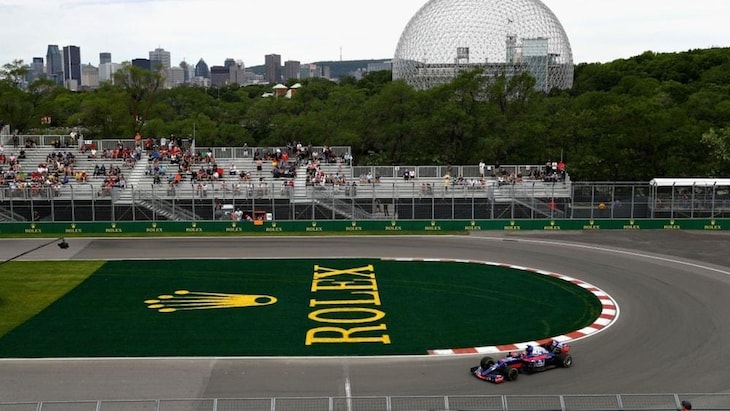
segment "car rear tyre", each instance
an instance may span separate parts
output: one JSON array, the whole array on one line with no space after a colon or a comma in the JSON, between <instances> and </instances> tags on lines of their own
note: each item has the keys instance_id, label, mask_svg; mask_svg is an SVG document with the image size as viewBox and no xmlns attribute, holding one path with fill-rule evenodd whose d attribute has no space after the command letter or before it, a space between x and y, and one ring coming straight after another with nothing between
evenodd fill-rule
<instances>
[{"instance_id":1,"label":"car rear tyre","mask_svg":"<svg viewBox=\"0 0 730 411\"><path fill-rule=\"evenodd\" d=\"M560 355L559 356L559 362L560 366L564 368L568 368L572 366L572 356L569 354L562 354Z\"/></svg>"},{"instance_id":2,"label":"car rear tyre","mask_svg":"<svg viewBox=\"0 0 730 411\"><path fill-rule=\"evenodd\" d=\"M483 357L480 362L480 365L483 370L489 368L496 363L495 362L491 357Z\"/></svg>"}]
</instances>

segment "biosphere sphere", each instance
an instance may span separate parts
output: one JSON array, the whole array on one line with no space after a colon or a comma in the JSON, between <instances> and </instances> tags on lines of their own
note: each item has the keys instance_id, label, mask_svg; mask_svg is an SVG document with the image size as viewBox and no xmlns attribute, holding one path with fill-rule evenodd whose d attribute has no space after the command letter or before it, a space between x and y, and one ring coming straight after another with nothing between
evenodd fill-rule
<instances>
[{"instance_id":1,"label":"biosphere sphere","mask_svg":"<svg viewBox=\"0 0 730 411\"><path fill-rule=\"evenodd\" d=\"M397 45L393 61L393 80L403 79L416 89L425 89L451 81L459 72L479 68L488 76L504 75L508 77L528 72L535 78L537 90L548 91L553 88L566 89L572 87L574 70L572 53L567 34L555 14L540 0L429 0L411 19L402 33Z\"/></svg>"}]
</instances>

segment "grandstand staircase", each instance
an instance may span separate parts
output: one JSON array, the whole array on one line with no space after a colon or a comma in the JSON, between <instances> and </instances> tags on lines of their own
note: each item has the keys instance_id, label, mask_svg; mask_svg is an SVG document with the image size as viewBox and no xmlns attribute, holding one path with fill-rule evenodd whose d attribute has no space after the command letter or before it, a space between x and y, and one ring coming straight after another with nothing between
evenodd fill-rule
<instances>
[{"instance_id":1,"label":"grandstand staircase","mask_svg":"<svg viewBox=\"0 0 730 411\"><path fill-rule=\"evenodd\" d=\"M173 203L160 199L137 199L136 205L144 207L151 211L172 221L196 221L201 219L201 217L194 213L181 207L174 207Z\"/></svg>"},{"instance_id":2,"label":"grandstand staircase","mask_svg":"<svg viewBox=\"0 0 730 411\"><path fill-rule=\"evenodd\" d=\"M118 190L116 201L117 204L133 204L134 200L133 195L135 190L139 188L146 188L147 184L152 184L152 181L144 174L147 166L147 159L143 157L141 160L137 161L132 169L124 171L127 189Z\"/></svg>"},{"instance_id":3,"label":"grandstand staircase","mask_svg":"<svg viewBox=\"0 0 730 411\"><path fill-rule=\"evenodd\" d=\"M530 198L515 198L514 202L534 211L538 216L542 216L546 218L556 219L560 219L565 218L565 212L561 210L551 206L550 204L538 199Z\"/></svg>"},{"instance_id":4,"label":"grandstand staircase","mask_svg":"<svg viewBox=\"0 0 730 411\"><path fill-rule=\"evenodd\" d=\"M353 207L352 203L347 201L342 200L333 196L331 186L327 186L326 189L307 185L307 177L306 168L302 167L297 170L297 175L292 193L290 199L291 203L309 203L315 206L323 208L332 212L337 215L346 219L368 220L373 218L373 214L368 212L357 206ZM333 164L321 164L319 169L330 175L334 175L338 170L338 166ZM351 169L346 169L341 172L346 175L351 175ZM343 186L341 189L346 190Z\"/></svg>"},{"instance_id":5,"label":"grandstand staircase","mask_svg":"<svg viewBox=\"0 0 730 411\"><path fill-rule=\"evenodd\" d=\"M130 205L134 204L139 207L143 207L156 214L173 221L195 221L201 219L198 215L188 210L178 206L177 207L171 202L149 194L158 191L166 190L165 183L155 185L151 177L145 174L148 162L144 156L141 160L136 162L132 170L126 173L126 180L127 188L122 190L117 191L118 195L115 200L116 204L125 205ZM134 198L135 192L144 197L139 198Z\"/></svg>"},{"instance_id":6,"label":"grandstand staircase","mask_svg":"<svg viewBox=\"0 0 730 411\"><path fill-rule=\"evenodd\" d=\"M13 221L27 221L26 217L24 217L24 216L7 209L8 208L0 207L0 221L12 222Z\"/></svg>"}]
</instances>

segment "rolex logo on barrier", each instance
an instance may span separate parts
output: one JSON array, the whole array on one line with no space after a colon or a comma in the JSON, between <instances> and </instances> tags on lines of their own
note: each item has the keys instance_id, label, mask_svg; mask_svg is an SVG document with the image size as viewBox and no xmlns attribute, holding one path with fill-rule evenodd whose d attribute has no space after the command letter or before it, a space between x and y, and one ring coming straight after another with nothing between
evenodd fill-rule
<instances>
[{"instance_id":1,"label":"rolex logo on barrier","mask_svg":"<svg viewBox=\"0 0 730 411\"><path fill-rule=\"evenodd\" d=\"M475 220L471 220L470 223L470 225L466 226L465 225L465 230L470 231L477 231L481 230L481 226L477 225Z\"/></svg>"},{"instance_id":2,"label":"rolex logo on barrier","mask_svg":"<svg viewBox=\"0 0 730 411\"><path fill-rule=\"evenodd\" d=\"M560 230L561 228L559 225L558 226L554 220L551 220L548 226L544 226L543 229L546 230L554 230L552 231Z\"/></svg>"},{"instance_id":3,"label":"rolex logo on barrier","mask_svg":"<svg viewBox=\"0 0 730 411\"><path fill-rule=\"evenodd\" d=\"M225 230L227 232L241 232L243 231L241 227L238 227L237 223L236 222L232 222L230 226L231 227L226 227Z\"/></svg>"},{"instance_id":4,"label":"rolex logo on barrier","mask_svg":"<svg viewBox=\"0 0 730 411\"><path fill-rule=\"evenodd\" d=\"M583 228L585 230L599 230L601 225L595 224L595 220L590 219L588 225L584 225Z\"/></svg>"},{"instance_id":5,"label":"rolex logo on barrier","mask_svg":"<svg viewBox=\"0 0 730 411\"><path fill-rule=\"evenodd\" d=\"M161 295L154 299L150 299L145 301L149 309L154 309L162 313L169 313L178 311L216 309L240 308L270 305L278 302L276 297L265 295L254 295L200 292L184 290L179 290L170 295Z\"/></svg>"},{"instance_id":6,"label":"rolex logo on barrier","mask_svg":"<svg viewBox=\"0 0 730 411\"><path fill-rule=\"evenodd\" d=\"M146 232L154 233L159 232L163 232L163 229L157 226L157 222L153 223L152 222L152 226L146 228Z\"/></svg>"},{"instance_id":7,"label":"rolex logo on barrier","mask_svg":"<svg viewBox=\"0 0 730 411\"><path fill-rule=\"evenodd\" d=\"M272 222L270 227L266 227L265 230L267 232L281 232L283 231L282 227L277 227L277 223L276 222Z\"/></svg>"},{"instance_id":8,"label":"rolex logo on barrier","mask_svg":"<svg viewBox=\"0 0 730 411\"><path fill-rule=\"evenodd\" d=\"M513 220L512 219L509 223L509 225L504 227L504 230L511 231L516 231L521 229L522 228L518 225L515 224L517 223Z\"/></svg>"},{"instance_id":9,"label":"rolex logo on barrier","mask_svg":"<svg viewBox=\"0 0 730 411\"><path fill-rule=\"evenodd\" d=\"M191 227L186 227L186 232L201 232L203 231L202 228L198 227L196 222L191 223Z\"/></svg>"},{"instance_id":10,"label":"rolex logo on barrier","mask_svg":"<svg viewBox=\"0 0 730 411\"><path fill-rule=\"evenodd\" d=\"M402 231L402 227L398 225L397 224L396 220L391 220L390 224L389 226L385 226L385 230L388 231Z\"/></svg>"},{"instance_id":11,"label":"rolex logo on barrier","mask_svg":"<svg viewBox=\"0 0 730 411\"><path fill-rule=\"evenodd\" d=\"M663 229L664 228L666 230L680 230L681 228L681 226L677 224L676 223L674 219L670 219L669 224L670 225L664 225Z\"/></svg>"},{"instance_id":12,"label":"rolex logo on barrier","mask_svg":"<svg viewBox=\"0 0 730 411\"><path fill-rule=\"evenodd\" d=\"M430 226L428 226L424 227L425 231L441 231L441 227L438 225L437 224L435 220L433 220L430 222Z\"/></svg>"},{"instance_id":13,"label":"rolex logo on barrier","mask_svg":"<svg viewBox=\"0 0 730 411\"><path fill-rule=\"evenodd\" d=\"M107 233L121 233L122 231L122 229L117 227L116 224L117 223L112 223L110 228L106 228L105 231Z\"/></svg>"},{"instance_id":14,"label":"rolex logo on barrier","mask_svg":"<svg viewBox=\"0 0 730 411\"><path fill-rule=\"evenodd\" d=\"M323 231L322 228L317 226L317 222L316 221L312 221L310 227L306 227L306 231L309 232L319 232Z\"/></svg>"},{"instance_id":15,"label":"rolex logo on barrier","mask_svg":"<svg viewBox=\"0 0 730 411\"><path fill-rule=\"evenodd\" d=\"M639 230L640 228L640 226L634 222L636 221L632 219L631 218L628 225L624 225L623 228L623 229L630 230Z\"/></svg>"},{"instance_id":16,"label":"rolex logo on barrier","mask_svg":"<svg viewBox=\"0 0 730 411\"><path fill-rule=\"evenodd\" d=\"M722 226L718 225L716 220L715 219L711 219L713 220L710 220L710 225L704 225L704 229L707 230L722 230Z\"/></svg>"}]
</instances>

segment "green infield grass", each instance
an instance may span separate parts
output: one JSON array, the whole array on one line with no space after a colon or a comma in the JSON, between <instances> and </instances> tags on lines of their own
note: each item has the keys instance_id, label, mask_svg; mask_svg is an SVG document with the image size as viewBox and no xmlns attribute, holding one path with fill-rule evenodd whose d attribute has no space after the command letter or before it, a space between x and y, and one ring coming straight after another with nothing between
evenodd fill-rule
<instances>
[{"instance_id":1,"label":"green infield grass","mask_svg":"<svg viewBox=\"0 0 730 411\"><path fill-rule=\"evenodd\" d=\"M103 265L104 261L60 262L10 262L0 265L0 330L0 337L40 312L53 302L75 287Z\"/></svg>"},{"instance_id":2,"label":"green infield grass","mask_svg":"<svg viewBox=\"0 0 730 411\"><path fill-rule=\"evenodd\" d=\"M56 290L56 297L36 302L35 316L16 317L22 323L0 338L0 357L119 357L176 356L305 356L426 354L430 349L471 347L535 340L574 331L592 323L600 314L602 305L593 294L576 285L549 276L498 266L472 263L403 261L371 259L243 259L239 260L177 260L115 261L72 265L63 271L81 270L74 282L67 281L63 290ZM36 295L16 285L13 292L3 289L0 319ZM38 270L28 269L18 270L17 280ZM14 262L18 267L33 263ZM86 279L90 269L99 268Z\"/></svg>"}]
</instances>

